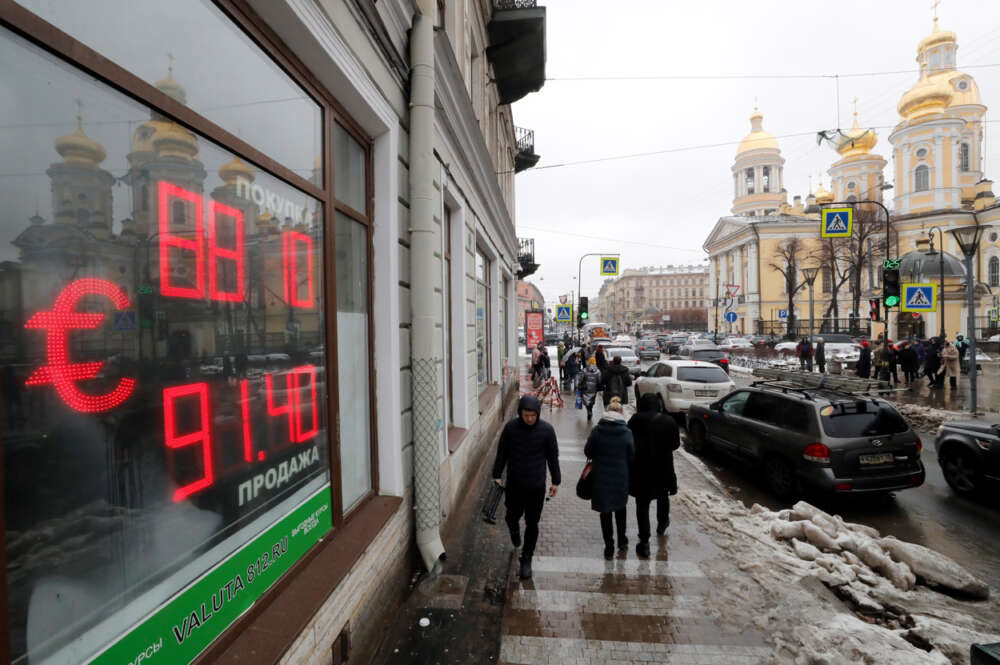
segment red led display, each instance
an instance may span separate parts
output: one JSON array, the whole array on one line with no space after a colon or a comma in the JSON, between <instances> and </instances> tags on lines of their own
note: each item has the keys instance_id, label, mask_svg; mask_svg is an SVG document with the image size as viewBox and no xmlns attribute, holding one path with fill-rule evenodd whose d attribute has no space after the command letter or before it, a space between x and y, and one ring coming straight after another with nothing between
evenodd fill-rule
<instances>
[{"instance_id":1,"label":"red led display","mask_svg":"<svg viewBox=\"0 0 1000 665\"><path fill-rule=\"evenodd\" d=\"M248 463L253 462L253 451L250 418L250 410L249 381L245 379L240 382L240 393L242 424L244 459Z\"/></svg>"},{"instance_id":2,"label":"red led display","mask_svg":"<svg viewBox=\"0 0 1000 665\"><path fill-rule=\"evenodd\" d=\"M214 473L211 443L211 424L208 387L206 382L201 382L163 389L163 397L165 445L172 450L198 444L202 444L203 462L203 477L176 489L173 496L174 502L179 502L193 494L211 486L214 482ZM198 429L185 434L178 434L177 429L175 401L192 395L197 396L200 416Z\"/></svg>"},{"instance_id":3,"label":"red led display","mask_svg":"<svg viewBox=\"0 0 1000 665\"><path fill-rule=\"evenodd\" d=\"M297 232L285 232L283 236L284 278L285 301L293 307L306 308L312 308L314 303L313 265L312 252L312 240L310 236ZM304 245L306 256L306 297L300 297L300 287L298 283L298 272L297 257L299 244Z\"/></svg>"},{"instance_id":4,"label":"red led display","mask_svg":"<svg viewBox=\"0 0 1000 665\"><path fill-rule=\"evenodd\" d=\"M96 378L104 366L104 362L71 363L69 355L69 330L92 330L98 328L106 316L102 313L87 313L74 311L78 302L86 296L97 295L108 297L119 311L130 307L130 302L124 291L110 281L94 278L82 278L69 283L56 298L52 310L36 313L25 324L26 329L43 329L47 331L47 364L34 372L26 382L27 386L53 385L61 399L72 409L86 413L96 413L109 410L123 403L135 389L136 381L130 378L122 378L115 389L102 395L92 395L80 391L75 382Z\"/></svg>"},{"instance_id":5,"label":"red led display","mask_svg":"<svg viewBox=\"0 0 1000 665\"><path fill-rule=\"evenodd\" d=\"M291 376L287 374L285 376L285 383L287 396L284 404L280 406L275 406L274 401L272 375L265 375L266 400L268 415L275 417L285 415L288 421L288 438L291 443L295 441L294 419L292 414L293 408L293 398Z\"/></svg>"},{"instance_id":6,"label":"red led display","mask_svg":"<svg viewBox=\"0 0 1000 665\"><path fill-rule=\"evenodd\" d=\"M296 415L295 420L295 435L293 442L302 443L316 436L319 430L317 403L317 370L315 366L305 365L294 369L291 374L293 386L291 391L293 402L293 409ZM302 375L308 375L309 381L312 422L311 429L304 431L302 427L301 388L299 381Z\"/></svg>"},{"instance_id":7,"label":"red led display","mask_svg":"<svg viewBox=\"0 0 1000 665\"><path fill-rule=\"evenodd\" d=\"M162 294L166 296L185 298L202 298L204 294L204 262L202 196L169 183L161 181L159 185L158 197L159 205L159 237L160 289ZM172 248L194 252L195 276L195 287L172 285L171 255ZM189 208L193 208L194 216L194 228L193 239L172 234L170 221L179 222L178 215L171 215L173 208L172 203L177 201L188 201L192 206L184 206L185 217Z\"/></svg>"},{"instance_id":8,"label":"red led display","mask_svg":"<svg viewBox=\"0 0 1000 665\"><path fill-rule=\"evenodd\" d=\"M244 298L245 281L244 242L244 214L235 208L213 201L209 207L208 239L209 251L209 295L212 300L228 302L241 302ZM223 291L218 288L218 270L230 262L234 263L236 271L236 291ZM220 216L231 218L234 228L234 247L229 248L219 246L219 238L218 225Z\"/></svg>"}]
</instances>

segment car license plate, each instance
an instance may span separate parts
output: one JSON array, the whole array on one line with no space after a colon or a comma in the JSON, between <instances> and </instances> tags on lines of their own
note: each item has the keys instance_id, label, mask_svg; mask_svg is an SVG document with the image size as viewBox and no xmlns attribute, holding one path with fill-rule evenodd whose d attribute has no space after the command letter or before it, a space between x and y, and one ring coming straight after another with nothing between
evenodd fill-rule
<instances>
[{"instance_id":1,"label":"car license plate","mask_svg":"<svg viewBox=\"0 0 1000 665\"><path fill-rule=\"evenodd\" d=\"M864 465L874 465L890 463L894 461L894 453L882 453L878 454L860 455L860 463Z\"/></svg>"},{"instance_id":2,"label":"car license plate","mask_svg":"<svg viewBox=\"0 0 1000 665\"><path fill-rule=\"evenodd\" d=\"M717 395L717 391L707 390L695 390L694 393L696 397L713 397Z\"/></svg>"}]
</instances>

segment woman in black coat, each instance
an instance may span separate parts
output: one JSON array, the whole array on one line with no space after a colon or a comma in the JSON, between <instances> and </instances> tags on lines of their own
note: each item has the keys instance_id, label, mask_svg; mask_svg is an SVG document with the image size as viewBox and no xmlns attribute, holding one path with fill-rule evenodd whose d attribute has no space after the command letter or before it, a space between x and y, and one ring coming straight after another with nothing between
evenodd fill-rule
<instances>
[{"instance_id":1,"label":"woman in black coat","mask_svg":"<svg viewBox=\"0 0 1000 665\"><path fill-rule=\"evenodd\" d=\"M650 532L649 507L654 499L657 504L657 535L663 535L669 524L669 496L677 493L677 481L673 459L673 451L678 449L680 444L679 430L674 418L660 412L660 401L652 392L641 396L638 402L638 411L627 423L633 435L635 446L635 455L630 474L630 493L636 500L636 511L639 536L636 551L640 557L650 556L649 544Z\"/></svg>"},{"instance_id":2,"label":"woman in black coat","mask_svg":"<svg viewBox=\"0 0 1000 665\"><path fill-rule=\"evenodd\" d=\"M872 358L870 346L867 341L863 341L861 345L861 349L858 362L857 361L856 368L858 377L863 378L869 378L871 370L871 362Z\"/></svg>"},{"instance_id":3,"label":"woman in black coat","mask_svg":"<svg viewBox=\"0 0 1000 665\"><path fill-rule=\"evenodd\" d=\"M634 458L635 450L633 436L622 414L622 407L618 398L613 398L606 409L605 414L591 432L584 449L585 454L592 462L592 493L591 506L593 510L599 512L602 531L605 544L604 553L605 559L610 559L614 556L615 545L612 527L612 513L617 527L619 551L627 551L628 541L626 534L626 512L629 484L629 469Z\"/></svg>"}]
</instances>

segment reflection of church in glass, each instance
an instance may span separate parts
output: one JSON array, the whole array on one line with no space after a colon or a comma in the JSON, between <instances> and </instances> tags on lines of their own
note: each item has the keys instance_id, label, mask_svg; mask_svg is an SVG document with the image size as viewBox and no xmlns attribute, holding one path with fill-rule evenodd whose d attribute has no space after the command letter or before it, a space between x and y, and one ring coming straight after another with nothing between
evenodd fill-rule
<instances>
[{"instance_id":1,"label":"reflection of church in glass","mask_svg":"<svg viewBox=\"0 0 1000 665\"><path fill-rule=\"evenodd\" d=\"M64 285L79 277L97 277L122 285L137 312L134 330L128 320L116 326L109 320L99 333L86 334L86 348L75 342L78 353L107 357L117 353L145 360L194 360L219 354L260 353L289 350L307 351L322 339L319 296L322 268L318 253L322 242L319 211L302 208L297 222L286 216L283 222L276 216L293 208L286 200L260 194L263 189L253 185L256 171L236 156L218 169L222 184L205 193L207 173L199 157L199 141L193 132L153 111L149 120L140 124L132 134L126 174L118 180L100 165L106 158L105 148L84 133L81 113L75 131L56 140L55 149L63 159L46 169L51 183L53 219L51 224L36 214L12 243L20 249L21 261L0 263L0 288L20 294L18 298L4 297L0 310L2 321L22 321L36 311L48 308ZM208 247L203 241L204 297L199 299L163 297L158 246L165 235L195 240L196 218L201 215L207 239L210 204L214 201L242 212L244 222L245 262L243 302L215 302L208 298ZM307 235L313 242L312 279L316 289L315 306L308 309L289 306L284 281L282 233L288 230ZM196 287L195 252L172 252L167 277L170 286ZM0 353L31 360L44 353L44 344L30 338L25 349L23 331L12 331L18 342L0 348ZM112 190L119 182L129 187L132 213L115 228L112 211ZM236 261L216 260L219 288L236 291ZM172 197L163 208L159 199L160 183L169 183L197 196L197 202ZM169 75L156 86L181 103L186 103L185 89ZM219 226L230 231L226 244L235 246L234 225ZM307 263L304 253L298 260L300 279ZM161 227L161 211L169 218Z\"/></svg>"}]
</instances>

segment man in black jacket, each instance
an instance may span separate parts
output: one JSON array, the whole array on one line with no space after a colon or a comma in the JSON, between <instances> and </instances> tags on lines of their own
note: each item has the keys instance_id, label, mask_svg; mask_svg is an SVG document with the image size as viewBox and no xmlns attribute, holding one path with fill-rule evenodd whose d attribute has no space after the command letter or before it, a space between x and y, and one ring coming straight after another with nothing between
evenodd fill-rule
<instances>
[{"instance_id":1,"label":"man in black jacket","mask_svg":"<svg viewBox=\"0 0 1000 665\"><path fill-rule=\"evenodd\" d=\"M521 545L520 520L523 514L525 522L524 541L520 559L520 575L523 580L532 577L531 562L538 536L538 524L545 500L546 464L551 478L551 485L548 490L549 496L555 497L562 479L558 461L558 445L555 430L550 424L540 419L541 404L537 397L527 394L521 398L518 407L518 416L508 421L501 434L492 474L495 481L499 486L505 466L507 470L506 499L506 521L510 530L511 540L515 548Z\"/></svg>"},{"instance_id":2,"label":"man in black jacket","mask_svg":"<svg viewBox=\"0 0 1000 665\"><path fill-rule=\"evenodd\" d=\"M602 394L604 406L607 407L613 397L618 397L623 405L628 403L628 388L632 382L630 371L627 366L622 364L621 357L616 355L612 358L612 362L602 374L602 381L603 389Z\"/></svg>"},{"instance_id":3,"label":"man in black jacket","mask_svg":"<svg viewBox=\"0 0 1000 665\"><path fill-rule=\"evenodd\" d=\"M658 396L649 392L638 399L638 412L628 421L628 426L632 431L635 444L635 455L629 477L629 492L636 500L636 505L639 541L636 547L637 554L641 557L649 557L650 522L649 515L650 502L657 500L657 535L663 535L669 524L669 496L677 493L677 481L672 454L680 446L679 429L673 418L660 412Z\"/></svg>"}]
</instances>

